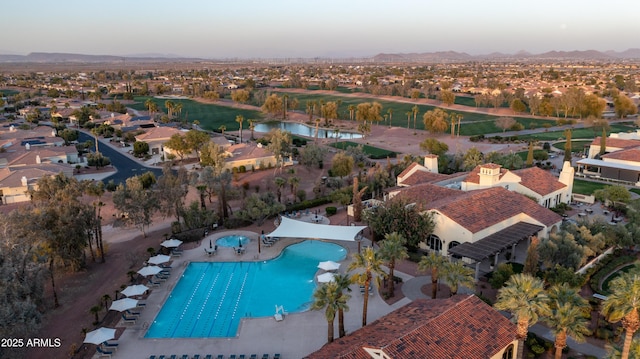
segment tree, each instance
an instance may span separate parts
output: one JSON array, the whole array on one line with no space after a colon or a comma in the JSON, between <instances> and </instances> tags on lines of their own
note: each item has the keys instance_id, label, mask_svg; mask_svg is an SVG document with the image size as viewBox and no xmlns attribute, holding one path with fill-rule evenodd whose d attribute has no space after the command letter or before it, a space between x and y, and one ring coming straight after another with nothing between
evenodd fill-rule
<instances>
[{"instance_id":1,"label":"tree","mask_svg":"<svg viewBox=\"0 0 640 359\"><path fill-rule=\"evenodd\" d=\"M630 98L623 94L620 94L614 98L614 110L617 116L621 119L630 115L634 115L638 112L638 108L634 102Z\"/></svg>"},{"instance_id":2,"label":"tree","mask_svg":"<svg viewBox=\"0 0 640 359\"><path fill-rule=\"evenodd\" d=\"M342 178L343 177L349 175L353 169L354 165L354 158L350 156L343 152L339 152L334 155L332 162L332 172L334 176L338 176Z\"/></svg>"},{"instance_id":3,"label":"tree","mask_svg":"<svg viewBox=\"0 0 640 359\"><path fill-rule=\"evenodd\" d=\"M640 327L640 266L636 265L629 271L621 274L610 282L610 288L612 292L602 304L602 312L608 321L615 323L621 321L622 326L625 330L624 344L621 356L622 359L628 358L631 344L634 334Z\"/></svg>"},{"instance_id":4,"label":"tree","mask_svg":"<svg viewBox=\"0 0 640 359\"><path fill-rule=\"evenodd\" d=\"M447 130L448 126L447 120L449 116L447 112L437 107L436 109L428 111L423 115L423 119L425 127L427 130L433 133L443 133Z\"/></svg>"},{"instance_id":5,"label":"tree","mask_svg":"<svg viewBox=\"0 0 640 359\"><path fill-rule=\"evenodd\" d=\"M514 274L507 282L505 287L499 289L494 307L499 310L509 311L513 316L513 320L517 323L516 337L519 341L517 359L522 359L524 350L524 341L527 336L529 327L537 322L539 318L550 315L550 310L548 302L548 297L544 291L544 283L539 279L527 274Z\"/></svg>"},{"instance_id":6,"label":"tree","mask_svg":"<svg viewBox=\"0 0 640 359\"><path fill-rule=\"evenodd\" d=\"M447 106L451 106L455 101L456 96L455 95L452 91L448 90L441 90L440 93L440 97L442 102Z\"/></svg>"},{"instance_id":7,"label":"tree","mask_svg":"<svg viewBox=\"0 0 640 359\"><path fill-rule=\"evenodd\" d=\"M463 166L465 171L469 171L480 165L484 163L483 154L477 148L473 147L467 151L463 157Z\"/></svg>"},{"instance_id":8,"label":"tree","mask_svg":"<svg viewBox=\"0 0 640 359\"><path fill-rule=\"evenodd\" d=\"M587 300L580 296L577 289L571 287L565 283L550 288L548 293L550 302L551 315L544 320L550 325L555 336L555 359L562 359L562 351L567 345L567 336L571 337L578 342L585 342L584 336L589 334L589 320L590 306Z\"/></svg>"},{"instance_id":9,"label":"tree","mask_svg":"<svg viewBox=\"0 0 640 359\"><path fill-rule=\"evenodd\" d=\"M502 129L503 133L508 129L512 128L517 122L516 121L516 120L511 117L499 117L495 122L496 127Z\"/></svg>"},{"instance_id":10,"label":"tree","mask_svg":"<svg viewBox=\"0 0 640 359\"><path fill-rule=\"evenodd\" d=\"M537 273L539 267L538 265L539 259L538 248L539 240L536 236L532 236L531 240L528 248L523 270L523 273L534 275Z\"/></svg>"},{"instance_id":11,"label":"tree","mask_svg":"<svg viewBox=\"0 0 640 359\"><path fill-rule=\"evenodd\" d=\"M315 144L308 144L307 146L301 149L299 155L298 159L299 163L303 165L308 168L315 167L319 166L320 162L321 164L327 151L324 147L321 147Z\"/></svg>"},{"instance_id":12,"label":"tree","mask_svg":"<svg viewBox=\"0 0 640 359\"><path fill-rule=\"evenodd\" d=\"M447 144L443 142L441 142L434 138L428 138L419 144L421 149L427 151L432 154L442 157L445 155L449 148Z\"/></svg>"},{"instance_id":13,"label":"tree","mask_svg":"<svg viewBox=\"0 0 640 359\"><path fill-rule=\"evenodd\" d=\"M430 251L429 254L422 257L418 265L418 271L424 271L431 270L432 299L436 299L438 287L438 282L439 272L444 270L446 266L448 261L446 257L442 256L434 251Z\"/></svg>"},{"instance_id":14,"label":"tree","mask_svg":"<svg viewBox=\"0 0 640 359\"><path fill-rule=\"evenodd\" d=\"M629 203L631 200L631 193L625 186L619 185L612 185L610 186L605 186L604 188L596 190L594 193L595 198L600 201L606 204L619 202L620 203Z\"/></svg>"},{"instance_id":15,"label":"tree","mask_svg":"<svg viewBox=\"0 0 640 359\"><path fill-rule=\"evenodd\" d=\"M125 183L119 185L113 195L113 200L115 208L123 214L125 220L134 224L143 234L146 238L146 229L151 225L154 212L158 210L159 206L158 200L154 192L150 189L145 189L142 184L138 176L134 176L127 179Z\"/></svg>"},{"instance_id":16,"label":"tree","mask_svg":"<svg viewBox=\"0 0 640 359\"><path fill-rule=\"evenodd\" d=\"M206 145L201 148L200 155L200 164L204 167L210 166L216 168L217 172L221 172L225 165L225 161L226 155L224 149L214 141L210 140Z\"/></svg>"},{"instance_id":17,"label":"tree","mask_svg":"<svg viewBox=\"0 0 640 359\"><path fill-rule=\"evenodd\" d=\"M379 285L380 276L386 275L382 269L383 262L379 255L379 253L371 247L366 247L362 253L355 253L353 256L353 260L347 269L350 271L355 270L359 270L359 272L352 275L352 282L360 285L364 290L362 322L362 328L367 324L367 314L369 294L369 288L371 288L372 280L377 288Z\"/></svg>"},{"instance_id":18,"label":"tree","mask_svg":"<svg viewBox=\"0 0 640 359\"><path fill-rule=\"evenodd\" d=\"M133 155L136 157L142 157L148 154L149 152L149 144L143 141L135 141L133 145Z\"/></svg>"},{"instance_id":19,"label":"tree","mask_svg":"<svg viewBox=\"0 0 640 359\"><path fill-rule=\"evenodd\" d=\"M285 210L285 206L278 201L276 201L275 195L271 192L266 192L261 194L253 193L246 199L243 207L237 214L238 217L249 221L256 222L261 226L264 221L267 218Z\"/></svg>"},{"instance_id":20,"label":"tree","mask_svg":"<svg viewBox=\"0 0 640 359\"><path fill-rule=\"evenodd\" d=\"M414 125L414 130L416 127L416 121L418 113L419 113L419 109L418 105L414 105L412 108L412 111L411 111L413 115Z\"/></svg>"},{"instance_id":21,"label":"tree","mask_svg":"<svg viewBox=\"0 0 640 359\"><path fill-rule=\"evenodd\" d=\"M404 244L406 243L406 239L396 232L393 232L385 235L385 239L379 243L379 253L381 258L386 262L389 269L389 275L387 276L388 286L388 293L391 297L395 296L394 285L395 284L394 277L395 262L408 258L408 254Z\"/></svg>"},{"instance_id":22,"label":"tree","mask_svg":"<svg viewBox=\"0 0 640 359\"><path fill-rule=\"evenodd\" d=\"M185 198L188 192L188 178L186 169L182 166L175 173L169 164L166 164L162 170L162 176L160 176L156 184L157 196L162 214L166 217L175 216L177 222L180 223L181 216L184 211L184 204Z\"/></svg>"},{"instance_id":23,"label":"tree","mask_svg":"<svg viewBox=\"0 0 640 359\"><path fill-rule=\"evenodd\" d=\"M520 113L525 112L527 108L525 103L522 100L518 98L517 98L513 100L512 101L510 105L511 110L515 112L513 113Z\"/></svg>"},{"instance_id":24,"label":"tree","mask_svg":"<svg viewBox=\"0 0 640 359\"><path fill-rule=\"evenodd\" d=\"M571 156L572 150L571 137L572 133L570 129L566 129L564 133L566 138L566 140L564 148L564 155L563 162L570 162L571 164Z\"/></svg>"},{"instance_id":25,"label":"tree","mask_svg":"<svg viewBox=\"0 0 640 359\"><path fill-rule=\"evenodd\" d=\"M284 157L290 153L290 146L292 141L290 132L279 129L274 129L266 136L269 143L266 148L273 153L276 158L276 170L278 167L282 168L283 164Z\"/></svg>"},{"instance_id":26,"label":"tree","mask_svg":"<svg viewBox=\"0 0 640 359\"><path fill-rule=\"evenodd\" d=\"M231 100L237 103L241 103L243 104L247 102L249 102L248 101L250 97L250 93L248 90L244 89L239 89L231 92Z\"/></svg>"},{"instance_id":27,"label":"tree","mask_svg":"<svg viewBox=\"0 0 640 359\"><path fill-rule=\"evenodd\" d=\"M446 281L450 288L450 295L452 296L457 294L459 286L464 286L470 288L475 288L475 273L473 269L466 267L462 261L449 261L444 267L442 271L442 275L444 280Z\"/></svg>"},{"instance_id":28,"label":"tree","mask_svg":"<svg viewBox=\"0 0 640 359\"><path fill-rule=\"evenodd\" d=\"M239 125L239 131L240 141L242 144L243 140L242 137L242 133L244 118L242 115L238 115L235 120Z\"/></svg>"},{"instance_id":29,"label":"tree","mask_svg":"<svg viewBox=\"0 0 640 359\"><path fill-rule=\"evenodd\" d=\"M191 149L185 138L186 137L179 133L174 133L170 138L164 145L165 147L170 149L174 152L179 156L181 161L183 160L185 155L191 152Z\"/></svg>"},{"instance_id":30,"label":"tree","mask_svg":"<svg viewBox=\"0 0 640 359\"><path fill-rule=\"evenodd\" d=\"M320 310L325 309L325 315L328 325L328 342L331 343L334 339L334 322L336 313L341 309L344 310L348 310L347 300L351 297L343 294L338 284L334 282L330 282L322 284L314 293L314 301L311 307L312 310Z\"/></svg>"},{"instance_id":31,"label":"tree","mask_svg":"<svg viewBox=\"0 0 640 359\"><path fill-rule=\"evenodd\" d=\"M339 289L339 296L343 296L345 292L351 292L350 286L351 284L351 279L348 274L335 273L333 282L336 283ZM339 335L340 339L346 335L345 331L344 320L344 312L349 310L349 307L338 307L338 317ZM351 297L347 295L346 298L346 302Z\"/></svg>"},{"instance_id":32,"label":"tree","mask_svg":"<svg viewBox=\"0 0 640 359\"><path fill-rule=\"evenodd\" d=\"M527 157L525 164L528 168L529 167L533 166L534 154L533 141L530 141L529 143L529 147Z\"/></svg>"},{"instance_id":33,"label":"tree","mask_svg":"<svg viewBox=\"0 0 640 359\"><path fill-rule=\"evenodd\" d=\"M352 201L353 205L354 221L358 222L362 220L362 214L363 210L362 205L362 195L366 190L366 186L361 189L359 187L359 181L356 176L353 183L353 196Z\"/></svg>"},{"instance_id":34,"label":"tree","mask_svg":"<svg viewBox=\"0 0 640 359\"><path fill-rule=\"evenodd\" d=\"M407 246L412 249L417 249L419 243L433 232L435 225L431 214L421 212L417 206L408 206L413 200L398 196L390 200L384 202L375 208L365 212L365 220L376 236L382 237L395 232L402 236L406 241Z\"/></svg>"},{"instance_id":35,"label":"tree","mask_svg":"<svg viewBox=\"0 0 640 359\"><path fill-rule=\"evenodd\" d=\"M283 103L282 98L275 94L271 94L270 96L266 98L264 103L261 108L263 112L267 113L275 117L278 115L283 113Z\"/></svg>"},{"instance_id":36,"label":"tree","mask_svg":"<svg viewBox=\"0 0 640 359\"><path fill-rule=\"evenodd\" d=\"M199 157L201 152L202 147L206 144L211 140L209 135L205 132L194 129L190 129L184 136L184 141L189 151L197 152L196 153Z\"/></svg>"}]
</instances>

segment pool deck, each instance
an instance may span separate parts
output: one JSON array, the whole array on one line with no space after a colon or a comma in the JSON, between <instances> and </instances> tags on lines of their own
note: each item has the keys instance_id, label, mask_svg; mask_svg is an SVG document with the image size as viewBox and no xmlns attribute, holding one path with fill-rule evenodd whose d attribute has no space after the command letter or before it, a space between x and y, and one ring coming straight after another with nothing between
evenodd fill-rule
<instances>
[{"instance_id":1,"label":"pool deck","mask_svg":"<svg viewBox=\"0 0 640 359\"><path fill-rule=\"evenodd\" d=\"M185 250L180 257L174 257L172 264L172 273L169 279L158 287L153 288L145 301L146 305L135 324L126 324L121 320L116 327L126 329L117 340L119 346L113 357L118 358L147 358L151 355L168 355L175 354L179 358L184 354L191 356L199 353L201 358L210 353L214 358L221 353L226 359L232 354L236 355L245 354L248 359L251 354L257 354L259 359L264 354L280 353L282 358L302 358L323 346L327 340L327 323L323 311L311 311L300 313L287 314L283 321L276 321L273 317L242 319L236 337L232 338L158 339L144 339L146 332L188 264L193 261L259 261L271 259L279 255L285 246L299 242L304 239L283 238L270 247L262 246L258 254L258 241L260 234L246 231L211 232L196 248ZM351 298L348 303L350 310L345 313L345 328L348 334L360 328L363 303L362 295L357 285L352 285ZM214 243L217 238L233 234L248 236L251 240L245 248L245 253L239 256L232 247L219 247L215 255L208 255L206 251L209 247L209 239ZM368 323L408 303L410 299L405 298L392 305L386 304L375 291L369 298L368 313ZM328 241L345 247L349 253L338 272L345 272L351 260L351 254L357 251L357 242L341 241ZM396 271L396 275L408 280L412 277ZM334 334L338 334L336 317Z\"/></svg>"}]
</instances>

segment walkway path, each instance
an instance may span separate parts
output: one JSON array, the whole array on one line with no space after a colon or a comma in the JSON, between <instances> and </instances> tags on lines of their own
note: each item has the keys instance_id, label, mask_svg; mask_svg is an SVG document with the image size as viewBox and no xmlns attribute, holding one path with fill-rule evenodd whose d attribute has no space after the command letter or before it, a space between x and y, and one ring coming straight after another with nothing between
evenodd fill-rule
<instances>
[{"instance_id":1,"label":"walkway path","mask_svg":"<svg viewBox=\"0 0 640 359\"><path fill-rule=\"evenodd\" d=\"M402 284L402 291L405 296L412 301L418 299L431 299L420 290L423 286L431 283L431 276L420 276L409 279ZM598 358L603 358L606 354L606 350L602 348L589 343L578 343L569 337L567 340L568 346L572 349L582 354L594 356ZM555 337L550 329L540 324L535 324L528 330L539 336L551 341L555 341ZM458 291L461 293L471 293L473 292L463 287Z\"/></svg>"}]
</instances>

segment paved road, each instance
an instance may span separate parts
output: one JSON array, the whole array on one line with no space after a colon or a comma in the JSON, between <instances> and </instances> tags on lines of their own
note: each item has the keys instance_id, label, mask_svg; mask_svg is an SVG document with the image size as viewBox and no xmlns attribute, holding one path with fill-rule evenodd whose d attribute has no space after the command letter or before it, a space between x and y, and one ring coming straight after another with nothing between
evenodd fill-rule
<instances>
[{"instance_id":1,"label":"paved road","mask_svg":"<svg viewBox=\"0 0 640 359\"><path fill-rule=\"evenodd\" d=\"M117 172L102 180L105 184L112 180L117 184L124 183L127 178L142 174L148 171L153 172L158 178L162 173L162 169L147 167L139 162L132 159L107 145L103 140L99 140L100 144L100 151L104 156L109 157L113 165L117 170ZM81 143L88 140L95 141L95 138L81 131L78 140Z\"/></svg>"}]
</instances>

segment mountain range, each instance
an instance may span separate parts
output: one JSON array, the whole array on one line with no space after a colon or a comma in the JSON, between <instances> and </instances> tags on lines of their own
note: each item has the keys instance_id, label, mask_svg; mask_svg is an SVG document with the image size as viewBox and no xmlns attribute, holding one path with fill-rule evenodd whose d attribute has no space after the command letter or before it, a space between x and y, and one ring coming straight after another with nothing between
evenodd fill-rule
<instances>
[{"instance_id":1,"label":"mountain range","mask_svg":"<svg viewBox=\"0 0 640 359\"><path fill-rule=\"evenodd\" d=\"M431 62L452 61L459 62L463 61L498 60L570 60L574 61L585 60L613 61L622 60L640 59L640 48L633 48L621 52L588 50L582 51L553 51L537 54L522 51L512 54L508 54L496 52L484 55L473 55L463 52L448 51L417 53L381 53L369 58L360 58L360 60L372 60L376 62ZM75 54L71 53L56 53L34 52L27 55L5 54L0 54L0 63L105 63L148 62L181 62L224 61L224 59L211 59L187 57L171 54L147 54L124 56ZM260 59L250 59L255 61Z\"/></svg>"}]
</instances>

